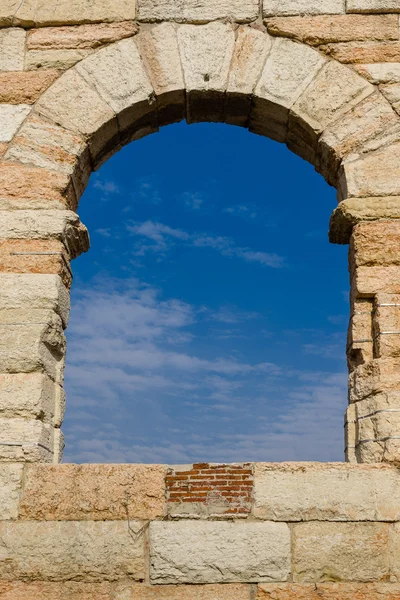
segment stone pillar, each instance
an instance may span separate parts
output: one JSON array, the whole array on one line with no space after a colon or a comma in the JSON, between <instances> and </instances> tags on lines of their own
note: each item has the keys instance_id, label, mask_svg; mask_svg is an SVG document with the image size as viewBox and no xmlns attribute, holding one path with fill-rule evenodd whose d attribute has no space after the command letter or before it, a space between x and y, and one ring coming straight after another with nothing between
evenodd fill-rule
<instances>
[{"instance_id":1,"label":"stone pillar","mask_svg":"<svg viewBox=\"0 0 400 600\"><path fill-rule=\"evenodd\" d=\"M89 248L87 232L75 213L61 210L49 211L20 211L0 211L0 462L60 462L64 443L61 431L65 405L63 385L66 343L63 331L67 326L69 315L69 289L71 282L70 260Z\"/></svg>"},{"instance_id":2,"label":"stone pillar","mask_svg":"<svg viewBox=\"0 0 400 600\"><path fill-rule=\"evenodd\" d=\"M370 222L362 221L353 227L350 242L349 254L351 285L351 313L347 349L349 372L349 407L346 414L346 457L349 462L367 463L388 462L400 465L400 221L391 219Z\"/></svg>"}]
</instances>

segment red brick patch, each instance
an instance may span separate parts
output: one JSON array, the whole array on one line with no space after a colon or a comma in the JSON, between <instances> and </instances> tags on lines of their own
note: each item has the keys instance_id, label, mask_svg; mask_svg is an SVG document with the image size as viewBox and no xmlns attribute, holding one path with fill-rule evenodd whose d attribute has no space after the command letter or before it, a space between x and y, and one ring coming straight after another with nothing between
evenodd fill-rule
<instances>
[{"instance_id":1,"label":"red brick patch","mask_svg":"<svg viewBox=\"0 0 400 600\"><path fill-rule=\"evenodd\" d=\"M206 514L237 515L245 515L250 513L252 504L254 478L251 464L236 464L232 465L201 463L197 463L189 470L179 470L169 469L166 476L167 501L173 510L173 513L179 512L177 504L183 507L182 512L188 512L190 504L203 505L206 510Z\"/></svg>"}]
</instances>

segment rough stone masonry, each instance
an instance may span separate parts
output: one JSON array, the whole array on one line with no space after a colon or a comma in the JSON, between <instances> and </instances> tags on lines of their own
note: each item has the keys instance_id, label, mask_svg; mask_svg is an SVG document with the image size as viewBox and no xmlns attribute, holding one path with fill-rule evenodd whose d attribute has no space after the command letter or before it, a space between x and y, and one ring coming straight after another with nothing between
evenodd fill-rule
<instances>
[{"instance_id":1,"label":"rough stone masonry","mask_svg":"<svg viewBox=\"0 0 400 600\"><path fill-rule=\"evenodd\" d=\"M0 0L0 600L400 600L400 123L400 0ZM218 121L239 125L283 143L313 165L338 192L338 205L330 221L330 241L349 245L351 319L348 333L349 405L345 419L347 464L261 464L161 466L129 465L60 465L64 440L61 429L65 407L63 376L72 274L70 261L89 248L89 236L75 212L91 173L122 146L183 118L189 122Z\"/></svg>"}]
</instances>

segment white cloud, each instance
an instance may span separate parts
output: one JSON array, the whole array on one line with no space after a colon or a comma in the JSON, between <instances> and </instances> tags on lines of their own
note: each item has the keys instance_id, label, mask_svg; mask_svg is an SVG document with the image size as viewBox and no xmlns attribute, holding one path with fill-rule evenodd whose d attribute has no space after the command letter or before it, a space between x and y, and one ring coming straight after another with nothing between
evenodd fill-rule
<instances>
[{"instance_id":1,"label":"white cloud","mask_svg":"<svg viewBox=\"0 0 400 600\"><path fill-rule=\"evenodd\" d=\"M194 210L199 210L202 206L204 202L204 200L202 196L199 192L183 192L182 197L186 206Z\"/></svg>"},{"instance_id":2,"label":"white cloud","mask_svg":"<svg viewBox=\"0 0 400 600\"><path fill-rule=\"evenodd\" d=\"M120 189L116 183L112 181L108 180L106 180L96 179L93 184L93 187L103 192L106 196L113 195L120 193Z\"/></svg>"}]
</instances>

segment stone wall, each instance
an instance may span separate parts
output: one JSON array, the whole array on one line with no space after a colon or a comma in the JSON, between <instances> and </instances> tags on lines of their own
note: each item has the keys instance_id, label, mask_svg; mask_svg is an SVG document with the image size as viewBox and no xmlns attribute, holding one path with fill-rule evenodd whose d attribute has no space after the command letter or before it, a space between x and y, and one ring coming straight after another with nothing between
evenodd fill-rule
<instances>
[{"instance_id":1,"label":"stone wall","mask_svg":"<svg viewBox=\"0 0 400 600\"><path fill-rule=\"evenodd\" d=\"M111 0L0 0L0 599L9 600L400 600L400 337L400 0ZM60 465L63 446L65 332L69 316L69 291L72 281L71 260L89 249L89 236L75 212L91 173L125 144L185 118L189 122L222 121L280 141L309 162L338 190L338 207L330 219L331 242L349 245L351 319L347 347L349 371L349 407L345 416L346 458L351 464L260 464L167 466Z\"/></svg>"}]
</instances>

